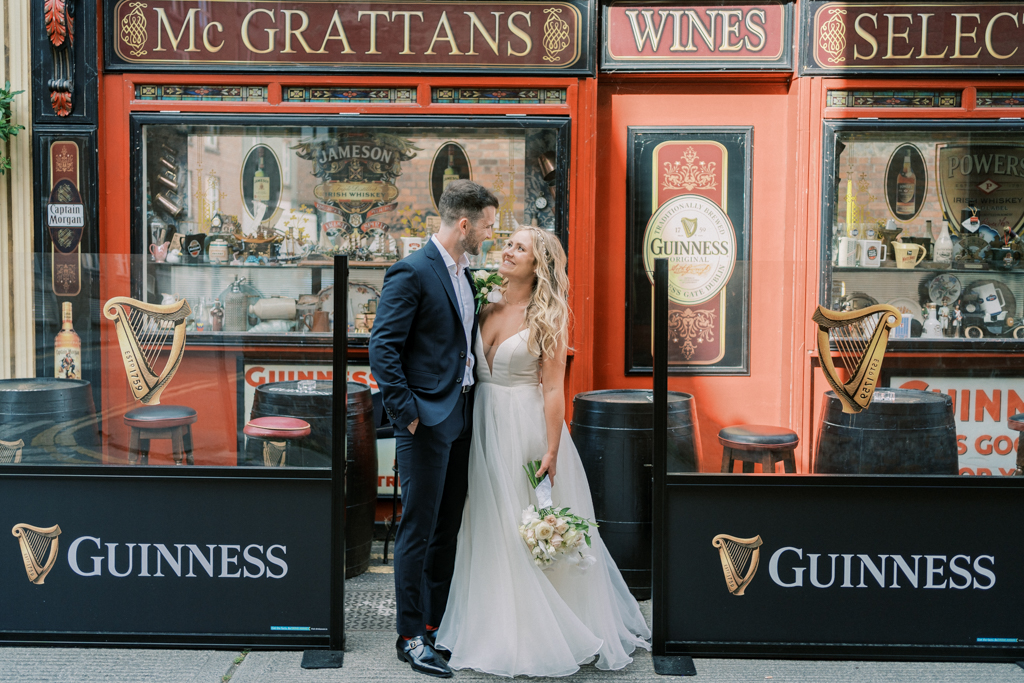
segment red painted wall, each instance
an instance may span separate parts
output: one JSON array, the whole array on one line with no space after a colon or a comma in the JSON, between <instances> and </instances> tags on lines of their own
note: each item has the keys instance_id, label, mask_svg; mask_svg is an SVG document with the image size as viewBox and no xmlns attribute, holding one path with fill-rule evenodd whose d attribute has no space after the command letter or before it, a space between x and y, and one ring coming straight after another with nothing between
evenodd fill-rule
<instances>
[{"instance_id":1,"label":"red painted wall","mask_svg":"<svg viewBox=\"0 0 1024 683\"><path fill-rule=\"evenodd\" d=\"M803 346L804 236L797 228L797 196L808 188L798 182L798 87L785 80L767 81L692 80L625 80L599 83L597 111L598 129L597 175L594 271L602 275L595 279L593 389L651 388L651 377L625 375L626 209L627 126L753 126L752 148L751 305L751 373L749 377L670 377L670 390L692 393L696 398L702 450L702 471L719 472L722 450L716 438L721 427L738 424L766 424L800 429L801 413L800 394L806 354Z\"/></svg>"}]
</instances>

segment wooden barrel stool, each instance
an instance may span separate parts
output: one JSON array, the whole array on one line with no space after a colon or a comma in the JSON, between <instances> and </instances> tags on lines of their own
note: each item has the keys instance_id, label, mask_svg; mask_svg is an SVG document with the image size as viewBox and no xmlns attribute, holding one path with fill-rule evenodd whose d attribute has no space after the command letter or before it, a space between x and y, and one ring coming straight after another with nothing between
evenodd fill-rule
<instances>
[{"instance_id":1,"label":"wooden barrel stool","mask_svg":"<svg viewBox=\"0 0 1024 683\"><path fill-rule=\"evenodd\" d=\"M309 435L311 431L311 425L302 419L278 416L268 416L253 419L248 422L242 432L249 437L263 441L263 465L270 467L281 467L286 466L287 451L288 443L292 440L299 439Z\"/></svg>"},{"instance_id":2,"label":"wooden barrel stool","mask_svg":"<svg viewBox=\"0 0 1024 683\"><path fill-rule=\"evenodd\" d=\"M1024 476L1024 445L1021 444L1020 436L1018 436L1018 443L1015 476ZM1024 432L1024 413L1020 414L1016 414L1008 418L1008 427L1018 432Z\"/></svg>"},{"instance_id":3,"label":"wooden barrel stool","mask_svg":"<svg viewBox=\"0 0 1024 683\"><path fill-rule=\"evenodd\" d=\"M753 473L755 463L761 463L763 473L774 473L777 461L784 461L785 473L796 473L794 450L800 441L798 435L791 430L772 426L758 425L738 425L721 429L718 438L724 448L721 472L732 473L734 462L738 460L743 462L743 473Z\"/></svg>"},{"instance_id":4,"label":"wooden barrel stool","mask_svg":"<svg viewBox=\"0 0 1024 683\"><path fill-rule=\"evenodd\" d=\"M129 464L147 464L151 439L170 439L172 443L172 455L176 465L181 465L183 460L189 465L194 465L191 425L197 421L197 413L195 409L186 406L159 404L161 405L140 406L127 412L124 417L124 424L130 427Z\"/></svg>"}]
</instances>

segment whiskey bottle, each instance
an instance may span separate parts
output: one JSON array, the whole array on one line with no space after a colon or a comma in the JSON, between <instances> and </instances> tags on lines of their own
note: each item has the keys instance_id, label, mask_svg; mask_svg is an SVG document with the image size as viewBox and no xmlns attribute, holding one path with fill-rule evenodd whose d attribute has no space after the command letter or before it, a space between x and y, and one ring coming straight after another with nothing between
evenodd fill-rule
<instances>
[{"instance_id":1,"label":"whiskey bottle","mask_svg":"<svg viewBox=\"0 0 1024 683\"><path fill-rule=\"evenodd\" d=\"M270 178L265 175L264 168L264 156L265 150L262 146L259 150L259 156L258 167L254 175L253 182L253 200L265 202L270 201Z\"/></svg>"},{"instance_id":2,"label":"whiskey bottle","mask_svg":"<svg viewBox=\"0 0 1024 683\"><path fill-rule=\"evenodd\" d=\"M458 172L454 168L454 162L453 147L449 145L448 152L448 165L444 172L442 182L442 192L447 191L448 186L452 181L460 179Z\"/></svg>"},{"instance_id":3,"label":"whiskey bottle","mask_svg":"<svg viewBox=\"0 0 1024 683\"><path fill-rule=\"evenodd\" d=\"M911 216L915 213L916 207L916 177L911 168L911 156L909 150L904 157L903 168L896 180L896 214L903 216Z\"/></svg>"},{"instance_id":4,"label":"whiskey bottle","mask_svg":"<svg viewBox=\"0 0 1024 683\"><path fill-rule=\"evenodd\" d=\"M54 344L55 354L55 377L63 379L80 379L82 371L81 360L81 341L79 335L73 330L72 313L72 303L66 300L62 305L62 328L56 335Z\"/></svg>"}]
</instances>

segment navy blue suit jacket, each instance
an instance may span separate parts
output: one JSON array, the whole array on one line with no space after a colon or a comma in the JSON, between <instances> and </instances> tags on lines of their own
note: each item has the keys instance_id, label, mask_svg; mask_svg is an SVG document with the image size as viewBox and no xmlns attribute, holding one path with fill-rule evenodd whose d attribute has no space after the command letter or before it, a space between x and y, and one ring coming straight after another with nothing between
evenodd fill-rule
<instances>
[{"instance_id":1,"label":"navy blue suit jacket","mask_svg":"<svg viewBox=\"0 0 1024 683\"><path fill-rule=\"evenodd\" d=\"M423 247L391 266L386 274L369 343L369 357L372 372L382 394L385 411L395 428L404 429L415 419L428 426L437 425L450 415L462 390L468 349L451 276L436 245L430 240ZM478 318L474 317L471 340L476 340ZM472 278L467 268L464 273L473 288Z\"/></svg>"}]
</instances>

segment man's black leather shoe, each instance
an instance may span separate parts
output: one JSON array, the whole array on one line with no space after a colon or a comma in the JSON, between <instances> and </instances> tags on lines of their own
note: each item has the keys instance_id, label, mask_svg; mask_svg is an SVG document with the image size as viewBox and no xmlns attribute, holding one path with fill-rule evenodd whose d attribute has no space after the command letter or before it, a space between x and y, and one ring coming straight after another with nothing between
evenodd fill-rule
<instances>
[{"instance_id":1,"label":"man's black leather shoe","mask_svg":"<svg viewBox=\"0 0 1024 683\"><path fill-rule=\"evenodd\" d=\"M396 645L398 660L408 662L414 671L437 677L448 678L453 676L452 672L447 664L424 637L419 636L406 640L399 635Z\"/></svg>"},{"instance_id":2,"label":"man's black leather shoe","mask_svg":"<svg viewBox=\"0 0 1024 683\"><path fill-rule=\"evenodd\" d=\"M436 643L436 630L434 631L427 631L425 637L426 640L443 659L447 662L451 656L451 652L446 649L438 647Z\"/></svg>"}]
</instances>

